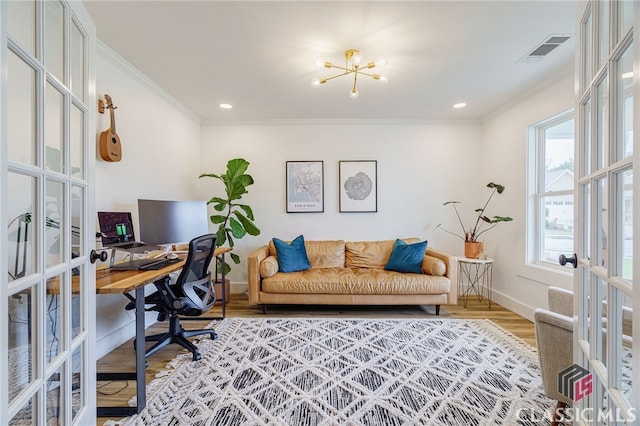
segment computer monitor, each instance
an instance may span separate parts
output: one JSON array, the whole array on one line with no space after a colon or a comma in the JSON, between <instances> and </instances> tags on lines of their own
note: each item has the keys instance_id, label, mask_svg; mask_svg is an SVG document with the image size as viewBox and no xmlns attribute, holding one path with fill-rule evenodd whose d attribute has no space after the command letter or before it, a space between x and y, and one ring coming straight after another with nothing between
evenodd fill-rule
<instances>
[{"instance_id":1,"label":"computer monitor","mask_svg":"<svg viewBox=\"0 0 640 426\"><path fill-rule=\"evenodd\" d=\"M185 243L194 238L208 233L208 215L205 201L178 201L160 200L138 199L138 208L140 239L148 244L168 244Z\"/></svg>"},{"instance_id":2,"label":"computer monitor","mask_svg":"<svg viewBox=\"0 0 640 426\"><path fill-rule=\"evenodd\" d=\"M130 241L135 241L135 236L131 214L130 212L98 212L98 219L100 228L102 245L106 247L112 244Z\"/></svg>"}]
</instances>

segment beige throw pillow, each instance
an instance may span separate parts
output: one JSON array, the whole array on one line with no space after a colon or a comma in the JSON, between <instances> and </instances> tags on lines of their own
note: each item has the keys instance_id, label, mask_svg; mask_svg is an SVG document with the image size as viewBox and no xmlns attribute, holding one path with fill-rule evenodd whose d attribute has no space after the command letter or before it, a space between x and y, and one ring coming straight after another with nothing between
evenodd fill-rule
<instances>
[{"instance_id":1,"label":"beige throw pillow","mask_svg":"<svg viewBox=\"0 0 640 426\"><path fill-rule=\"evenodd\" d=\"M274 276L278 272L279 268L276 256L269 256L263 260L260 264L259 269L260 276L263 278L268 278Z\"/></svg>"},{"instance_id":2,"label":"beige throw pillow","mask_svg":"<svg viewBox=\"0 0 640 426\"><path fill-rule=\"evenodd\" d=\"M424 273L434 276L444 276L446 273L446 265L444 261L438 258L427 255L426 254L422 263L422 269Z\"/></svg>"}]
</instances>

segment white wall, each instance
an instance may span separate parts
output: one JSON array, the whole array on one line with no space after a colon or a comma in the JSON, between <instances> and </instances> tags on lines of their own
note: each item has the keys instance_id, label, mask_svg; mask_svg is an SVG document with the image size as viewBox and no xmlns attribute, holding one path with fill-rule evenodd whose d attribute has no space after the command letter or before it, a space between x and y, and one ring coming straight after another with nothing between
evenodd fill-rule
<instances>
[{"instance_id":1,"label":"white wall","mask_svg":"<svg viewBox=\"0 0 640 426\"><path fill-rule=\"evenodd\" d=\"M572 287L572 277L569 269L560 272L526 265L526 217L527 183L526 179L527 159L526 155L527 141L527 130L530 125L574 107L574 88L573 73L571 72L507 105L484 121L482 139L482 161L486 178L506 185L505 193L491 201L490 214L507 215L514 218L514 222L502 224L485 237L494 260L494 299L504 306L532 320L535 307L546 307L547 287L553 285L568 288Z\"/></svg>"},{"instance_id":2,"label":"white wall","mask_svg":"<svg viewBox=\"0 0 640 426\"><path fill-rule=\"evenodd\" d=\"M138 230L137 207L137 198L188 200L197 198L196 183L199 169L200 131L200 120L174 101L153 83L105 46L99 44L96 64L98 96L109 94L117 108L115 112L116 129L122 143L122 161L110 163L100 160L98 148L95 170L96 211L129 211L133 213L134 225ZM123 309L128 300L122 295L99 295L97 299L97 326L98 358L134 335L134 311L126 313ZM109 127L109 114L107 110L104 115L97 114L97 141L100 132ZM156 316L150 315L147 322L153 321Z\"/></svg>"},{"instance_id":3,"label":"white wall","mask_svg":"<svg viewBox=\"0 0 640 426\"><path fill-rule=\"evenodd\" d=\"M236 243L235 252L242 258L274 237L290 239L302 233L307 240L318 239L371 240L411 236L426 238L433 247L462 254L462 242L434 228L441 222L456 225L452 211L442 206L443 202L453 199L472 200L477 189L472 171L483 166L477 161L482 151L480 123L430 123L369 121L343 123L332 121L323 122L301 121L279 123L208 124L202 127L201 168L203 172L224 173L228 159L242 157L251 162L248 171L256 181L243 200L252 206L261 235L256 237L248 236ZM339 160L377 160L378 188L378 213L339 213L338 194L338 164ZM324 213L286 213L285 198L285 161L324 160ZM202 179L199 185L200 196L207 199L223 192L222 183L213 179ZM232 269L231 282L247 284L246 261Z\"/></svg>"},{"instance_id":4,"label":"white wall","mask_svg":"<svg viewBox=\"0 0 640 426\"><path fill-rule=\"evenodd\" d=\"M251 163L248 172L256 179L243 201L253 207L261 236L248 236L236 243L235 251L244 261L235 267L230 276L236 291L247 283L246 256L273 237L289 239L302 234L308 239L370 240L412 236L428 239L430 246L459 255L463 250L461 241L435 228L439 224L457 232L458 225L453 211L442 203L451 200L462 200L461 213L466 224L475 218L473 210L482 205L489 193L485 186L490 180L506 185L506 192L493 200L488 213L515 217L514 222L501 225L485 235L486 252L495 259L494 278L494 297L496 301L530 319L535 307L546 306L546 285L571 286L571 275L545 271L525 265L526 139L528 125L573 107L573 75L568 74L506 106L482 122L385 121L381 120L351 122L329 121L276 121L233 124L201 124L198 118L178 104L136 70L104 46L100 46L97 64L98 94L110 93L116 106L117 130L123 144L123 161L109 164L97 158L96 177L97 210L131 210L137 226L137 198L180 199L208 199L223 192L222 183L210 178L198 179L200 173L224 173L228 159L243 157ZM339 160L378 160L378 213L338 213L338 164ZM324 160L324 213L285 213L285 161ZM133 313L121 310L127 301L121 296L98 296L98 357L133 336ZM98 117L98 131L107 129L109 122L107 114Z\"/></svg>"}]
</instances>

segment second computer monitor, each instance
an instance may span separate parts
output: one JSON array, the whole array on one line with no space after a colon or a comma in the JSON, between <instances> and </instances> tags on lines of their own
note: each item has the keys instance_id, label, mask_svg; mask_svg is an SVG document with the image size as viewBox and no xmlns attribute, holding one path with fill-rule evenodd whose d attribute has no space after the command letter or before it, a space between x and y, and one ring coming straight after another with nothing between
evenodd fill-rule
<instances>
[{"instance_id":1,"label":"second computer monitor","mask_svg":"<svg viewBox=\"0 0 640 426\"><path fill-rule=\"evenodd\" d=\"M196 237L209 233L208 226L209 220L205 201L180 201L158 200L138 199L139 227L139 238L147 244L168 244L185 243Z\"/></svg>"}]
</instances>

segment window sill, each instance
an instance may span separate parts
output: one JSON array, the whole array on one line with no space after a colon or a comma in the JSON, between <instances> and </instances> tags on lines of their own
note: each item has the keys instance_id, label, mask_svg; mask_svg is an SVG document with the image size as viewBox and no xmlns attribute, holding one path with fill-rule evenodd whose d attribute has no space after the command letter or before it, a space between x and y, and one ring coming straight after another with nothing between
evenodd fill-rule
<instances>
[{"instance_id":1,"label":"window sill","mask_svg":"<svg viewBox=\"0 0 640 426\"><path fill-rule=\"evenodd\" d=\"M574 276L573 269L567 268L567 270L563 270L547 267L541 265L518 263L516 274L520 277L539 282L544 284L558 286L566 288L573 288L573 278Z\"/></svg>"}]
</instances>

